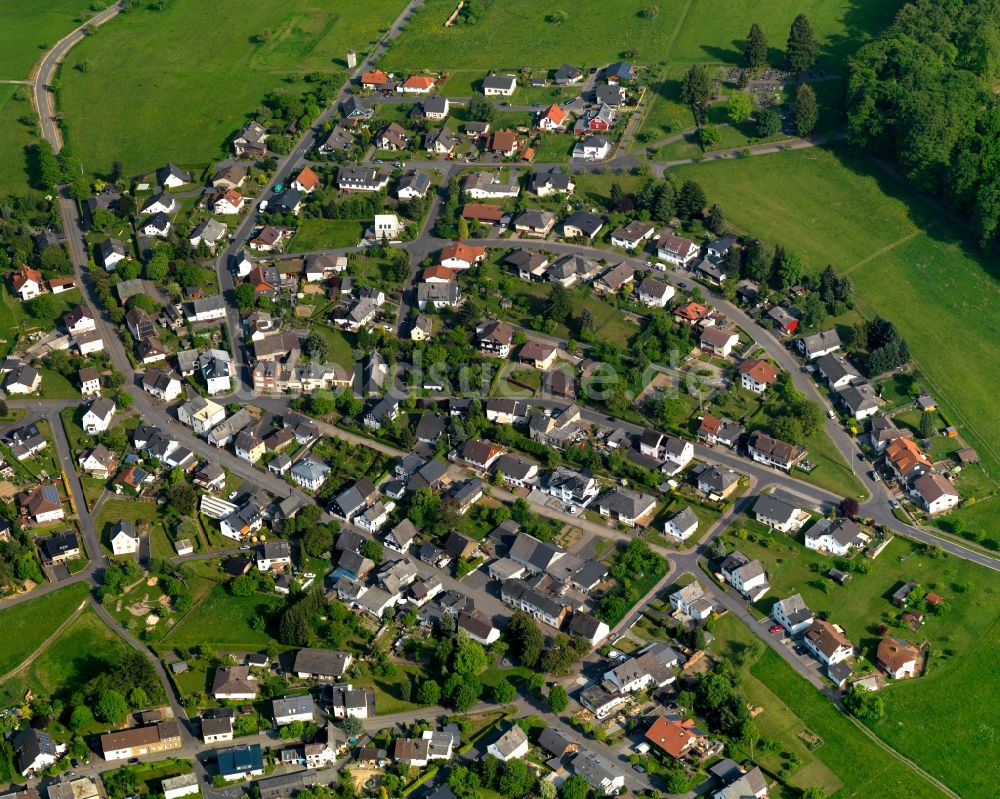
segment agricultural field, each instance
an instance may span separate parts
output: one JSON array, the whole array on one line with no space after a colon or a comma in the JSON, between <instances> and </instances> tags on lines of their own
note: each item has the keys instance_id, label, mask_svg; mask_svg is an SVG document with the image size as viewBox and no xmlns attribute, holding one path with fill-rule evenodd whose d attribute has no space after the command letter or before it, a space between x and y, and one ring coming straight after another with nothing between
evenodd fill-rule
<instances>
[{"instance_id":1,"label":"agricultural field","mask_svg":"<svg viewBox=\"0 0 1000 799\"><path fill-rule=\"evenodd\" d=\"M27 80L32 69L47 49L51 48L58 40L110 3L90 0L46 0L42 3L19 0L0 0L0 80Z\"/></svg>"},{"instance_id":2,"label":"agricultural field","mask_svg":"<svg viewBox=\"0 0 1000 799\"><path fill-rule=\"evenodd\" d=\"M67 138L92 174L106 174L117 160L128 175L155 168L169 160L181 163L207 163L225 155L227 141L245 122L267 94L275 90L300 91L304 74L316 72L339 78L345 74L347 49L354 49L361 55L368 51L403 8L402 0L375 0L361 4L331 4L313 0L248 4L233 0L205 3L195 0L175 0L159 10L143 4L117 17L71 51L61 71L63 87L58 98L67 129ZM101 113L94 113L93 101L101 97Z\"/></svg>"},{"instance_id":3,"label":"agricultural field","mask_svg":"<svg viewBox=\"0 0 1000 799\"><path fill-rule=\"evenodd\" d=\"M996 266L985 259L959 229L944 222L940 214L869 161L851 156L839 148L816 148L758 158L728 160L682 167L671 173L680 179L695 178L704 188L710 200L720 202L736 229L799 253L809 270L819 271L829 263L854 280L858 307L867 315L882 314L896 323L919 365L923 384L936 396L946 416L979 452L988 471L1000 474L1000 399L988 381L980 379L980 364L996 362L1000 354L992 331L1000 328L1000 304L997 300Z\"/></svg>"},{"instance_id":4,"label":"agricultural field","mask_svg":"<svg viewBox=\"0 0 1000 799\"><path fill-rule=\"evenodd\" d=\"M39 647L75 610L87 598L88 588L84 583L78 583L29 601L5 609L0 616L0 640L6 642L0 654L0 674L4 674L14 668Z\"/></svg>"}]
</instances>

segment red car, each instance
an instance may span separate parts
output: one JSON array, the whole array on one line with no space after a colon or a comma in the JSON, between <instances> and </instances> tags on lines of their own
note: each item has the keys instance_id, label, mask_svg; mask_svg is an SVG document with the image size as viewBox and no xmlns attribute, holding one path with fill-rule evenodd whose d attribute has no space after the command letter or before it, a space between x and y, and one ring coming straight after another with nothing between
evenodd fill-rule
<instances>
[{"instance_id":1,"label":"red car","mask_svg":"<svg viewBox=\"0 0 1000 799\"><path fill-rule=\"evenodd\" d=\"M779 624L775 624L769 628L768 633L775 634L783 632L783 627Z\"/></svg>"}]
</instances>

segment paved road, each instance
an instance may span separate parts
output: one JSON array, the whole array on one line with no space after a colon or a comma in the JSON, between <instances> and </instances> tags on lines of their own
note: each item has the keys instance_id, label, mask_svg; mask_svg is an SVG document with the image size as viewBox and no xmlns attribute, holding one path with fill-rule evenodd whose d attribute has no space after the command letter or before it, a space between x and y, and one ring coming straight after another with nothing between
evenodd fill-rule
<instances>
[{"instance_id":1,"label":"paved road","mask_svg":"<svg viewBox=\"0 0 1000 799\"><path fill-rule=\"evenodd\" d=\"M117 2L91 18L58 41L45 55L32 71L31 80L33 87L33 102L39 117L41 132L44 139L49 142L56 153L62 149L62 136L57 116L55 94L50 87L60 64L70 49L87 35L86 30L91 27L98 27L116 16L122 9L123 3Z\"/></svg>"}]
</instances>

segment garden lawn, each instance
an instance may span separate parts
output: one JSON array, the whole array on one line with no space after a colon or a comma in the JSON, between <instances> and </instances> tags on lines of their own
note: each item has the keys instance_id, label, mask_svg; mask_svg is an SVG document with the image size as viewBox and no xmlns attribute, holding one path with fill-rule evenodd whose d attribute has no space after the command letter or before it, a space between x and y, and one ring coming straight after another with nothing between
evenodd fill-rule
<instances>
[{"instance_id":1,"label":"garden lawn","mask_svg":"<svg viewBox=\"0 0 1000 799\"><path fill-rule=\"evenodd\" d=\"M113 650L122 646L120 640L92 609L88 608L54 641L39 656L28 669L20 673L2 688L2 699L16 701L29 689L39 696L61 696L66 698L103 669L103 660L96 655L106 656Z\"/></svg>"},{"instance_id":2,"label":"garden lawn","mask_svg":"<svg viewBox=\"0 0 1000 799\"><path fill-rule=\"evenodd\" d=\"M38 320L29 315L24 305L11 294L6 280L0 288L0 349L5 354L9 353L14 347L21 333L38 330L48 332L52 330L55 323L44 320ZM78 289L53 295L55 302L53 319L61 319L62 315L72 307L80 304L81 299ZM46 390L43 376L42 393ZM41 372L44 376L48 372L42 368ZM75 391L74 396L79 398L79 391Z\"/></svg>"},{"instance_id":3,"label":"garden lawn","mask_svg":"<svg viewBox=\"0 0 1000 799\"><path fill-rule=\"evenodd\" d=\"M598 67L624 57L624 49L633 48L638 54L631 61L636 63L653 62L664 57L664 47L672 38L684 14L685 4L682 0L669 0L658 5L659 13L652 19L644 18L640 13L650 5L644 0L617 0L612 4L594 0L584 0L562 5L542 4L529 0L512 0L506 3L490 3L482 20L472 25L459 24L445 29L443 24L455 8L454 0L427 0L413 15L399 39L392 43L381 64L385 70L480 70L480 79L493 70L517 71L523 68L555 69L567 62L582 68ZM554 14L564 14L563 21L546 21ZM473 81L463 80L467 90Z\"/></svg>"},{"instance_id":4,"label":"garden lawn","mask_svg":"<svg viewBox=\"0 0 1000 799\"><path fill-rule=\"evenodd\" d=\"M812 24L821 45L821 67L842 69L841 60L846 56L854 53L862 42L885 27L901 4L895 0L871 0L861 3L850 0L770 0L766 4L753 0L693 0L670 54L672 60L686 63L701 62L741 65L745 40L751 24L755 22L760 25L768 39L769 47L768 62L778 67L783 63L785 46L791 22L798 13L805 13Z\"/></svg>"},{"instance_id":5,"label":"garden lawn","mask_svg":"<svg viewBox=\"0 0 1000 799\"><path fill-rule=\"evenodd\" d=\"M93 0L46 0L42 3L29 0L0 0L0 80L26 80L33 67L58 40L96 13ZM99 11L110 3L97 2Z\"/></svg>"},{"instance_id":6,"label":"garden lawn","mask_svg":"<svg viewBox=\"0 0 1000 799\"><path fill-rule=\"evenodd\" d=\"M90 173L106 173L117 160L128 175L156 168L166 162L207 163L228 152L226 143L272 90L299 92L303 75L317 71L338 81L344 76L347 49L355 49L362 58L401 11L404 0L373 0L362 4L316 0L291 0L281 3L247 3L236 0L172 0L161 9L142 3L111 21L72 50L61 72L63 87L58 98L71 142ZM85 73L75 68L82 62L88 62ZM267 42L256 43L263 34Z\"/></svg>"},{"instance_id":7,"label":"garden lawn","mask_svg":"<svg viewBox=\"0 0 1000 799\"><path fill-rule=\"evenodd\" d=\"M349 371L353 371L354 363L353 348L345 333L325 324L319 323L310 324L310 330L318 332L326 341L328 345L328 352L326 356L326 361Z\"/></svg>"},{"instance_id":8,"label":"garden lawn","mask_svg":"<svg viewBox=\"0 0 1000 799\"><path fill-rule=\"evenodd\" d=\"M83 583L78 583L6 609L0 615L0 640L5 642L0 651L0 674L4 674L14 668L39 647L73 612L88 595L88 586Z\"/></svg>"},{"instance_id":9,"label":"garden lawn","mask_svg":"<svg viewBox=\"0 0 1000 799\"><path fill-rule=\"evenodd\" d=\"M854 158L838 148L816 148L761 157L714 162L682 167L672 172L677 178L694 178L703 186L711 202L719 201L738 230L780 244L802 256L809 271L819 271L828 263L852 276L858 305L867 317L879 313L892 320L906 339L921 372L921 382L935 395L945 416L978 451L988 471L1000 475L1000 396L990 380L982 380L982 364L998 362L1000 354L994 331L1000 328L1000 293L997 266L978 254L974 245L941 220L940 214L868 161Z\"/></svg>"},{"instance_id":10,"label":"garden lawn","mask_svg":"<svg viewBox=\"0 0 1000 799\"><path fill-rule=\"evenodd\" d=\"M188 648L202 644L212 647L254 650L268 647L274 643L273 635L276 631L276 621L272 617L285 603L280 597L259 593L246 597L238 597L231 595L224 584L217 584L203 601L190 611L162 640L162 648ZM250 622L257 614L262 616L269 621L264 630L251 629Z\"/></svg>"},{"instance_id":11,"label":"garden lawn","mask_svg":"<svg viewBox=\"0 0 1000 799\"><path fill-rule=\"evenodd\" d=\"M364 236L366 222L359 220L338 220L318 218L309 218L301 222L289 248L289 252L296 253L339 248L356 247Z\"/></svg>"},{"instance_id":12,"label":"garden lawn","mask_svg":"<svg viewBox=\"0 0 1000 799\"><path fill-rule=\"evenodd\" d=\"M569 161L576 139L571 133L545 133L540 136L536 146L534 160L539 163L553 163Z\"/></svg>"},{"instance_id":13,"label":"garden lawn","mask_svg":"<svg viewBox=\"0 0 1000 799\"><path fill-rule=\"evenodd\" d=\"M23 115L32 113L33 109L30 99L30 87L17 85L0 85L0 197L25 193L28 189L29 180L32 176L28 154L26 148L37 141L34 127L25 125L18 121ZM3 52L0 47L0 59Z\"/></svg>"},{"instance_id":14,"label":"garden lawn","mask_svg":"<svg viewBox=\"0 0 1000 799\"><path fill-rule=\"evenodd\" d=\"M782 745L782 749L797 754L804 764L793 772L789 780L793 785L803 787L819 785L827 789L827 795L835 795L830 789L838 782L842 784L835 796L853 799L883 799L890 796L905 796L911 799L942 799L944 794L870 739L811 685L801 678L774 651L753 642L755 637L736 619L730 616L719 621L714 647L731 655L752 655L740 667L744 689L750 702L765 709L755 720L765 737L777 739ZM822 743L810 752L798 736L804 729L822 739ZM764 761L769 756L758 749L757 755Z\"/></svg>"}]
</instances>

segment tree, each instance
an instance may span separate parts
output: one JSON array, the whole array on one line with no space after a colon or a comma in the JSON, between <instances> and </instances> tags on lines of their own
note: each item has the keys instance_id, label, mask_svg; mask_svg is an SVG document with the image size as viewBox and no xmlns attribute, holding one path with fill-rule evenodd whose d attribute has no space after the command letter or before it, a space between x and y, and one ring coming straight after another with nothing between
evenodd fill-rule
<instances>
[{"instance_id":1,"label":"tree","mask_svg":"<svg viewBox=\"0 0 1000 799\"><path fill-rule=\"evenodd\" d=\"M463 765L455 765L449 772L447 782L448 786L459 799L472 799L478 795L478 791L481 783L478 775L468 767Z\"/></svg>"},{"instance_id":2,"label":"tree","mask_svg":"<svg viewBox=\"0 0 1000 799\"><path fill-rule=\"evenodd\" d=\"M190 516L194 512L198 499L198 493L191 484L185 482L169 486L166 493L168 504L171 509L180 516Z\"/></svg>"},{"instance_id":3,"label":"tree","mask_svg":"<svg viewBox=\"0 0 1000 799\"><path fill-rule=\"evenodd\" d=\"M589 785L585 779L579 774L574 774L566 779L563 783L559 791L561 799L586 799L590 791Z\"/></svg>"},{"instance_id":4,"label":"tree","mask_svg":"<svg viewBox=\"0 0 1000 799\"><path fill-rule=\"evenodd\" d=\"M303 344L303 351L310 360L317 362L325 361L329 349L328 344L324 336L314 329L307 337Z\"/></svg>"},{"instance_id":5,"label":"tree","mask_svg":"<svg viewBox=\"0 0 1000 799\"><path fill-rule=\"evenodd\" d=\"M722 235L725 231L727 227L727 222L725 214L722 208L715 202L709 210L706 222L708 228L718 235Z\"/></svg>"},{"instance_id":6,"label":"tree","mask_svg":"<svg viewBox=\"0 0 1000 799\"><path fill-rule=\"evenodd\" d=\"M113 690L106 690L101 692L94 708L94 716L101 721L118 726L124 721L130 710L129 706L124 697L120 692Z\"/></svg>"},{"instance_id":7,"label":"tree","mask_svg":"<svg viewBox=\"0 0 1000 799\"><path fill-rule=\"evenodd\" d=\"M806 788L801 794L800 799L827 799L827 795L823 789L815 786L814 787Z\"/></svg>"},{"instance_id":8,"label":"tree","mask_svg":"<svg viewBox=\"0 0 1000 799\"><path fill-rule=\"evenodd\" d=\"M844 695L843 700L844 707L853 715L860 719L870 721L876 721L884 715L884 702L881 695L855 684L851 686Z\"/></svg>"},{"instance_id":9,"label":"tree","mask_svg":"<svg viewBox=\"0 0 1000 799\"><path fill-rule=\"evenodd\" d=\"M932 412L925 412L920 415L918 426L918 431L920 436L925 439L930 438L935 432L935 426Z\"/></svg>"},{"instance_id":10,"label":"tree","mask_svg":"<svg viewBox=\"0 0 1000 799\"><path fill-rule=\"evenodd\" d=\"M532 670L537 665L544 645L544 638L539 628L533 618L522 611L515 611L503 633L509 648L510 654L523 666Z\"/></svg>"},{"instance_id":11,"label":"tree","mask_svg":"<svg viewBox=\"0 0 1000 799\"><path fill-rule=\"evenodd\" d=\"M495 704L508 704L516 697L516 690L513 685L505 678L497 682L492 689L492 697Z\"/></svg>"},{"instance_id":12,"label":"tree","mask_svg":"<svg viewBox=\"0 0 1000 799\"><path fill-rule=\"evenodd\" d=\"M568 705L568 694L566 690L562 685L557 683L549 690L548 702L550 710L554 713L560 713L565 710Z\"/></svg>"},{"instance_id":13,"label":"tree","mask_svg":"<svg viewBox=\"0 0 1000 799\"><path fill-rule=\"evenodd\" d=\"M330 550L333 545L334 536L332 531L325 525L319 525L309 528L303 537L303 545L308 555L315 557L320 557Z\"/></svg>"},{"instance_id":14,"label":"tree","mask_svg":"<svg viewBox=\"0 0 1000 799\"><path fill-rule=\"evenodd\" d=\"M727 105L729 119L735 123L740 123L749 119L753 108L753 102L749 93L736 91L732 93L729 98Z\"/></svg>"},{"instance_id":15,"label":"tree","mask_svg":"<svg viewBox=\"0 0 1000 799\"><path fill-rule=\"evenodd\" d=\"M139 276L141 268L139 264L131 259L123 260L118 263L115 271L121 280L132 280Z\"/></svg>"},{"instance_id":16,"label":"tree","mask_svg":"<svg viewBox=\"0 0 1000 799\"><path fill-rule=\"evenodd\" d=\"M506 762L498 784L500 794L511 799L523 796L529 792L535 781L534 773L530 771L523 759L513 759Z\"/></svg>"},{"instance_id":17,"label":"tree","mask_svg":"<svg viewBox=\"0 0 1000 799\"><path fill-rule=\"evenodd\" d=\"M818 103L815 92L810 85L802 83L797 87L794 101L793 122L795 130L797 136L802 137L808 136L814 129L818 121L819 115Z\"/></svg>"},{"instance_id":18,"label":"tree","mask_svg":"<svg viewBox=\"0 0 1000 799\"><path fill-rule=\"evenodd\" d=\"M377 565L383 561L384 557L384 548L382 542L372 539L366 539L359 547L359 553L370 560Z\"/></svg>"},{"instance_id":19,"label":"tree","mask_svg":"<svg viewBox=\"0 0 1000 799\"><path fill-rule=\"evenodd\" d=\"M480 673L488 666L488 660L483 646L477 642L463 635L458 640L452 652L451 667L455 673L471 677Z\"/></svg>"},{"instance_id":20,"label":"tree","mask_svg":"<svg viewBox=\"0 0 1000 799\"><path fill-rule=\"evenodd\" d=\"M467 106L466 112L467 118L474 121L487 122L491 122L495 116L496 112L493 103L488 100L485 96L476 95L470 101Z\"/></svg>"},{"instance_id":21,"label":"tree","mask_svg":"<svg viewBox=\"0 0 1000 799\"><path fill-rule=\"evenodd\" d=\"M816 63L819 55L819 45L811 24L805 14L800 13L794 19L791 25L786 47L786 66L789 71L799 73L808 69Z\"/></svg>"},{"instance_id":22,"label":"tree","mask_svg":"<svg viewBox=\"0 0 1000 799\"><path fill-rule=\"evenodd\" d=\"M676 206L677 214L683 219L687 221L701 217L707 202L707 198L701 186L693 180L689 179L682 184L677 200Z\"/></svg>"},{"instance_id":23,"label":"tree","mask_svg":"<svg viewBox=\"0 0 1000 799\"><path fill-rule=\"evenodd\" d=\"M576 323L578 334L591 333L596 329L595 321L592 313L588 308L583 308L577 318Z\"/></svg>"},{"instance_id":24,"label":"tree","mask_svg":"<svg viewBox=\"0 0 1000 799\"><path fill-rule=\"evenodd\" d=\"M349 737L358 737L363 733L364 729L362 721L357 718L352 716L344 719L342 726L346 735Z\"/></svg>"},{"instance_id":25,"label":"tree","mask_svg":"<svg viewBox=\"0 0 1000 799\"><path fill-rule=\"evenodd\" d=\"M699 144L703 150L707 150L718 144L721 139L721 135L716 125L707 124L699 128L698 133Z\"/></svg>"},{"instance_id":26,"label":"tree","mask_svg":"<svg viewBox=\"0 0 1000 799\"><path fill-rule=\"evenodd\" d=\"M247 597L252 595L257 592L258 584L256 577L250 573L244 575L240 575L232 579L228 584L230 592L233 596L242 597Z\"/></svg>"},{"instance_id":27,"label":"tree","mask_svg":"<svg viewBox=\"0 0 1000 799\"><path fill-rule=\"evenodd\" d=\"M154 281L159 281L166 277L169 271L169 262L167 256L162 252L156 252L144 267L145 278Z\"/></svg>"},{"instance_id":28,"label":"tree","mask_svg":"<svg viewBox=\"0 0 1000 799\"><path fill-rule=\"evenodd\" d=\"M139 709L145 707L148 703L148 697L146 693L142 688L137 686L132 688L128 695L128 702L131 707L135 709Z\"/></svg>"},{"instance_id":29,"label":"tree","mask_svg":"<svg viewBox=\"0 0 1000 799\"><path fill-rule=\"evenodd\" d=\"M254 305L256 298L256 292L254 286L248 283L243 283L235 288L235 300L238 310L245 311L251 309Z\"/></svg>"},{"instance_id":30,"label":"tree","mask_svg":"<svg viewBox=\"0 0 1000 799\"><path fill-rule=\"evenodd\" d=\"M78 731L88 726L93 723L94 719L93 713L89 707L81 704L74 707L69 719L69 725L73 730Z\"/></svg>"},{"instance_id":31,"label":"tree","mask_svg":"<svg viewBox=\"0 0 1000 799\"><path fill-rule=\"evenodd\" d=\"M750 28L745 45L744 56L744 65L751 70L759 69L767 64L768 49L768 45L766 37L764 33L757 23L753 23Z\"/></svg>"},{"instance_id":32,"label":"tree","mask_svg":"<svg viewBox=\"0 0 1000 799\"><path fill-rule=\"evenodd\" d=\"M441 694L441 689L439 684L430 678L422 682L417 690L416 697L417 702L424 705L435 705L440 702Z\"/></svg>"},{"instance_id":33,"label":"tree","mask_svg":"<svg viewBox=\"0 0 1000 799\"><path fill-rule=\"evenodd\" d=\"M849 518L857 517L860 509L858 501L852 497L846 497L841 500L839 506L840 512L842 516Z\"/></svg>"},{"instance_id":34,"label":"tree","mask_svg":"<svg viewBox=\"0 0 1000 799\"><path fill-rule=\"evenodd\" d=\"M558 283L554 283L551 287L546 305L546 316L559 324L565 323L572 311L572 305L568 293L564 287Z\"/></svg>"},{"instance_id":35,"label":"tree","mask_svg":"<svg viewBox=\"0 0 1000 799\"><path fill-rule=\"evenodd\" d=\"M470 236L469 224L464 216L459 216L457 224L457 235L459 239L468 239Z\"/></svg>"},{"instance_id":36,"label":"tree","mask_svg":"<svg viewBox=\"0 0 1000 799\"><path fill-rule=\"evenodd\" d=\"M31 317L37 320L48 321L54 321L59 312L55 297L50 293L44 293L28 301L25 305L26 310Z\"/></svg>"},{"instance_id":37,"label":"tree","mask_svg":"<svg viewBox=\"0 0 1000 799\"><path fill-rule=\"evenodd\" d=\"M711 82L705 65L696 64L688 69L682 80L681 92L683 100L691 105L697 122L702 122L704 109L711 95Z\"/></svg>"},{"instance_id":38,"label":"tree","mask_svg":"<svg viewBox=\"0 0 1000 799\"><path fill-rule=\"evenodd\" d=\"M755 115L756 121L756 135L760 138L767 138L776 135L781 128L781 118L779 114L775 109L769 107L758 110Z\"/></svg>"}]
</instances>

